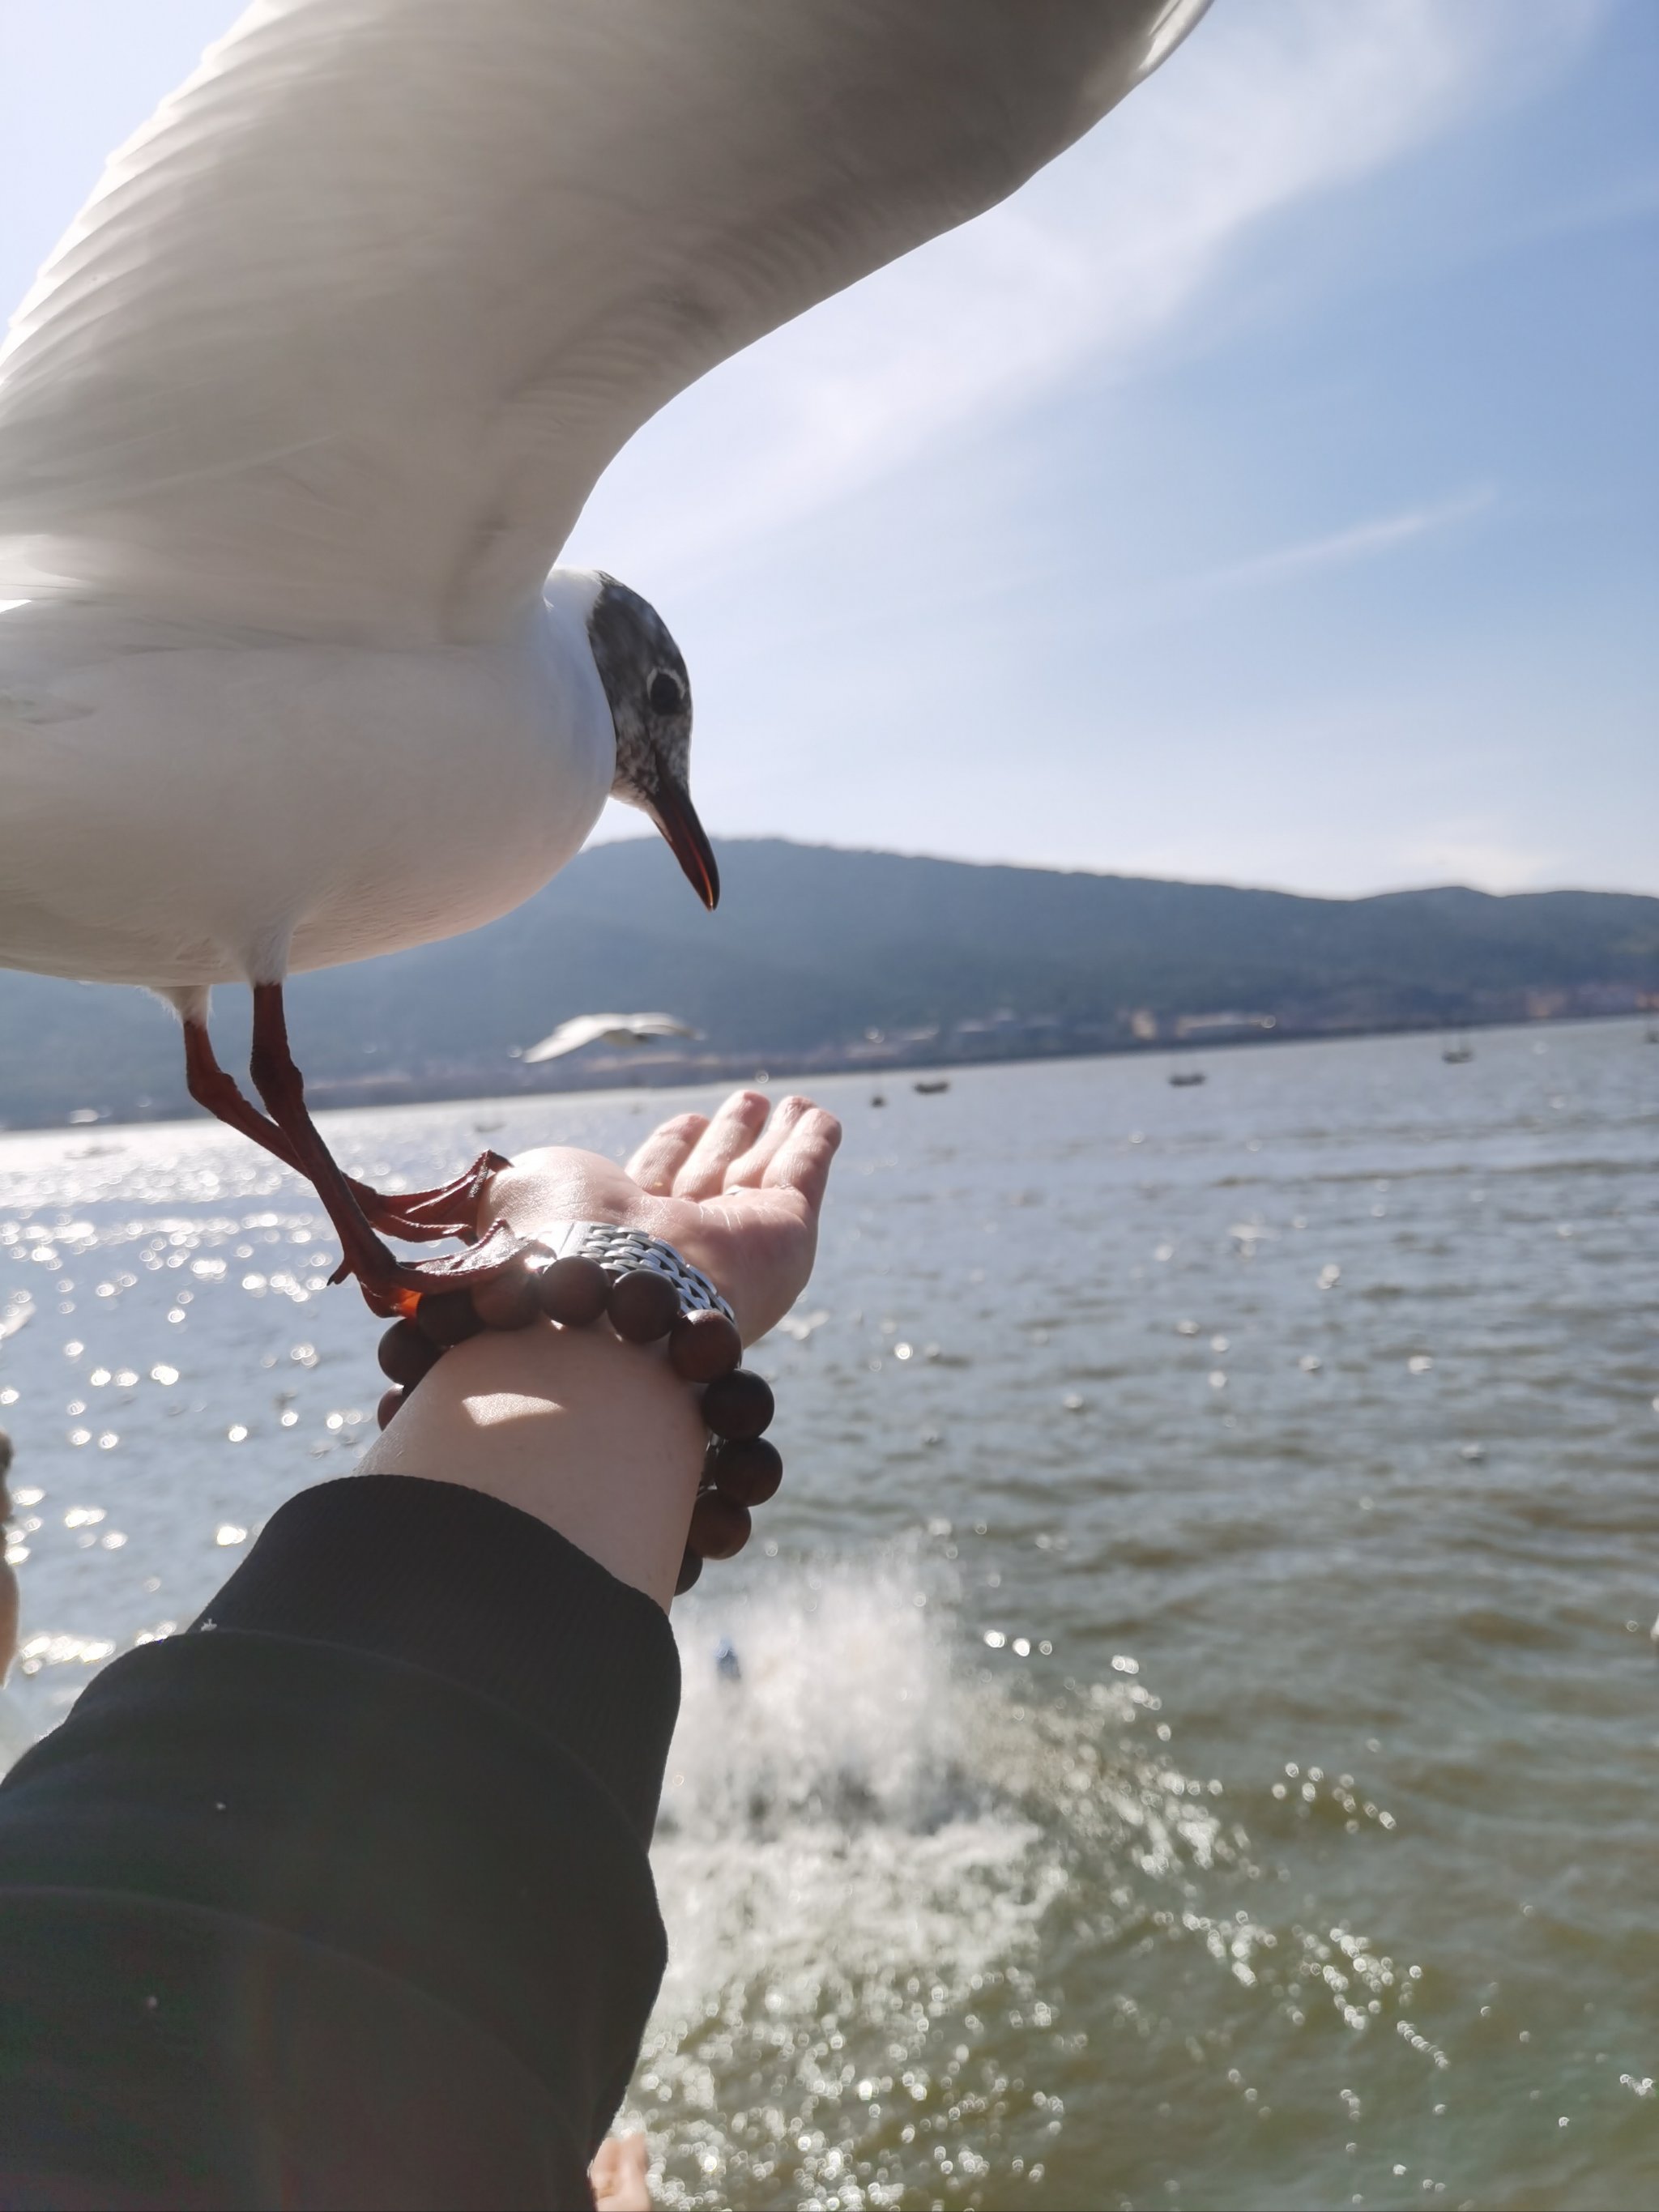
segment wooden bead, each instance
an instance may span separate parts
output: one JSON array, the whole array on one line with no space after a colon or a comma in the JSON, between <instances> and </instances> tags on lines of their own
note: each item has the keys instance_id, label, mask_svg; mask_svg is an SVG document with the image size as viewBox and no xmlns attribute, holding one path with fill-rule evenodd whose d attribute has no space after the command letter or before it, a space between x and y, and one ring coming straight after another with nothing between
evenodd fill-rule
<instances>
[{"instance_id":1,"label":"wooden bead","mask_svg":"<svg viewBox=\"0 0 1659 2212\"><path fill-rule=\"evenodd\" d=\"M742 1356L741 1340L732 1322L713 1309L685 1314L675 1322L669 1334L668 1353L671 1365L682 1378L693 1382L708 1382L738 1367Z\"/></svg>"},{"instance_id":2,"label":"wooden bead","mask_svg":"<svg viewBox=\"0 0 1659 2212\"><path fill-rule=\"evenodd\" d=\"M441 1355L441 1347L408 1320L399 1320L382 1334L378 1348L378 1359L382 1370L392 1383L411 1389L426 1375Z\"/></svg>"},{"instance_id":3,"label":"wooden bead","mask_svg":"<svg viewBox=\"0 0 1659 2212\"><path fill-rule=\"evenodd\" d=\"M712 1483L722 1496L748 1509L767 1503L777 1492L782 1477L783 1463L776 1447L762 1437L720 1443L709 1451L705 1460L704 1479Z\"/></svg>"},{"instance_id":4,"label":"wooden bead","mask_svg":"<svg viewBox=\"0 0 1659 2212\"><path fill-rule=\"evenodd\" d=\"M748 1541L751 1527L749 1510L714 1491L701 1492L694 1507L688 1537L689 1547L706 1559L722 1560L734 1557Z\"/></svg>"},{"instance_id":5,"label":"wooden bead","mask_svg":"<svg viewBox=\"0 0 1659 2212\"><path fill-rule=\"evenodd\" d=\"M668 1334L680 1313L678 1291L665 1277L643 1269L622 1274L611 1285L605 1308L616 1333L630 1342L643 1344L658 1340Z\"/></svg>"},{"instance_id":6,"label":"wooden bead","mask_svg":"<svg viewBox=\"0 0 1659 2212\"><path fill-rule=\"evenodd\" d=\"M702 1412L706 1425L718 1435L738 1442L759 1437L771 1423L775 1410L774 1393L763 1377L750 1370L738 1369L710 1382L703 1394Z\"/></svg>"},{"instance_id":7,"label":"wooden bead","mask_svg":"<svg viewBox=\"0 0 1659 2212\"><path fill-rule=\"evenodd\" d=\"M471 1293L464 1288L422 1294L415 1317L415 1326L441 1349L447 1349L477 1334L484 1327L474 1308Z\"/></svg>"},{"instance_id":8,"label":"wooden bead","mask_svg":"<svg viewBox=\"0 0 1659 2212\"><path fill-rule=\"evenodd\" d=\"M683 1595L692 1588L700 1577L704 1561L700 1554L688 1547L684 1554L675 1588L675 1595Z\"/></svg>"},{"instance_id":9,"label":"wooden bead","mask_svg":"<svg viewBox=\"0 0 1659 2212\"><path fill-rule=\"evenodd\" d=\"M376 1416L378 1426L382 1431L386 1428L402 1405L407 1395L404 1389L394 1388L383 1394L378 1404Z\"/></svg>"},{"instance_id":10,"label":"wooden bead","mask_svg":"<svg viewBox=\"0 0 1659 2212\"><path fill-rule=\"evenodd\" d=\"M542 1311L551 1319L566 1327L587 1327L597 1322L605 1311L610 1290L610 1279L596 1261L581 1255L570 1255L553 1261L536 1279Z\"/></svg>"},{"instance_id":11,"label":"wooden bead","mask_svg":"<svg viewBox=\"0 0 1659 2212\"><path fill-rule=\"evenodd\" d=\"M475 1313L486 1328L507 1331L520 1330L542 1316L540 1284L522 1264L515 1264L486 1282L474 1288L471 1295Z\"/></svg>"}]
</instances>

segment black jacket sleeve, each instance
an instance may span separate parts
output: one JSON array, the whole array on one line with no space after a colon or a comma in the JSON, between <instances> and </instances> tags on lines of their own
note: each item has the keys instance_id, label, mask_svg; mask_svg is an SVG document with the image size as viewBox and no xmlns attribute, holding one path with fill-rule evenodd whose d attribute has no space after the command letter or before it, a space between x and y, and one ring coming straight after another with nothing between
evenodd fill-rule
<instances>
[{"instance_id":1,"label":"black jacket sleeve","mask_svg":"<svg viewBox=\"0 0 1659 2212\"><path fill-rule=\"evenodd\" d=\"M585 2167L623 2092L666 1955L646 1851L678 1700L678 1657L664 1613L538 1521L464 1487L395 1476L330 1483L286 1504L191 1631L116 1661L87 1689L69 1718L0 1784L0 2207L569 2207L589 2203Z\"/></svg>"}]
</instances>

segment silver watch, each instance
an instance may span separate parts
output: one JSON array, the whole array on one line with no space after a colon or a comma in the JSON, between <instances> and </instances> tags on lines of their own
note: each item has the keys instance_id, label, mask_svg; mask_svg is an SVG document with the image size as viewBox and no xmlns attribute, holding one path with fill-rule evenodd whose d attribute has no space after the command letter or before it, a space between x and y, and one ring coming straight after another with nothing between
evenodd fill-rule
<instances>
[{"instance_id":1,"label":"silver watch","mask_svg":"<svg viewBox=\"0 0 1659 2212\"><path fill-rule=\"evenodd\" d=\"M733 1321L732 1309L706 1275L687 1261L671 1243L637 1230L594 1221L569 1221L553 1224L537 1231L536 1242L547 1248L553 1258L580 1256L594 1260L612 1277L640 1271L662 1275L672 1283L678 1295L682 1314L712 1310Z\"/></svg>"}]
</instances>

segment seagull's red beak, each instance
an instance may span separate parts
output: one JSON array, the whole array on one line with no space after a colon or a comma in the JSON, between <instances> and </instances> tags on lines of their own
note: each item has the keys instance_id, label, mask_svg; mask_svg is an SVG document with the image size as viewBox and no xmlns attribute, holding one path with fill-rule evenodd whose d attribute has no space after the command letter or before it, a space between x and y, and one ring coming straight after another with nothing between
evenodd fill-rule
<instances>
[{"instance_id":1,"label":"seagull's red beak","mask_svg":"<svg viewBox=\"0 0 1659 2212\"><path fill-rule=\"evenodd\" d=\"M688 792L681 786L664 781L647 810L705 907L713 911L720 897L719 872L711 846L697 817Z\"/></svg>"}]
</instances>

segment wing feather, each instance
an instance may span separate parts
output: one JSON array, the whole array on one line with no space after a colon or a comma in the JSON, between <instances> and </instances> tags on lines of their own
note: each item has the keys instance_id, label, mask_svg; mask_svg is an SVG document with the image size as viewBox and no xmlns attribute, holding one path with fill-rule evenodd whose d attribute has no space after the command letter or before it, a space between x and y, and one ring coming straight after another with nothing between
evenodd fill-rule
<instances>
[{"instance_id":1,"label":"wing feather","mask_svg":"<svg viewBox=\"0 0 1659 2212\"><path fill-rule=\"evenodd\" d=\"M418 641L496 635L534 594L602 469L641 422L720 360L876 267L994 204L1091 125L1176 43L1208 0L258 0L111 164L19 311L0 362L0 596L108 598L169 617L238 621L308 635Z\"/></svg>"}]
</instances>

